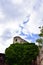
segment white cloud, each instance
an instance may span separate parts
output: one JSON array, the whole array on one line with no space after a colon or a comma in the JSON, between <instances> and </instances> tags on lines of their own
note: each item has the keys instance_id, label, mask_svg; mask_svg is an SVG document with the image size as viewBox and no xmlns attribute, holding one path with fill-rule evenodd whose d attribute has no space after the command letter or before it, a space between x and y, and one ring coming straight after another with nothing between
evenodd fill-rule
<instances>
[{"instance_id":1,"label":"white cloud","mask_svg":"<svg viewBox=\"0 0 43 65\"><path fill-rule=\"evenodd\" d=\"M6 28L8 28L12 30L16 30L15 31L17 30L19 26L18 22L11 20L13 21L8 21L10 22L6 23Z\"/></svg>"},{"instance_id":2,"label":"white cloud","mask_svg":"<svg viewBox=\"0 0 43 65\"><path fill-rule=\"evenodd\" d=\"M0 7L0 19L4 19L5 18L5 14L4 14L2 9Z\"/></svg>"},{"instance_id":3,"label":"white cloud","mask_svg":"<svg viewBox=\"0 0 43 65\"><path fill-rule=\"evenodd\" d=\"M21 4L23 0L12 0L10 1L14 4Z\"/></svg>"},{"instance_id":4,"label":"white cloud","mask_svg":"<svg viewBox=\"0 0 43 65\"><path fill-rule=\"evenodd\" d=\"M21 31L25 34L26 34L25 36L21 36L21 37L25 39L26 37L26 35L30 35L29 34L31 35L33 33L34 34L38 34L40 32L38 28L39 26L43 25L43 4L42 0L10 0L2 1L0 0L0 1L2 8L1 10L0 8L0 44L1 48L0 46L0 52L4 52L5 48L9 46L13 41L12 40L13 37L18 35L22 32ZM3 36L2 35L7 36L7 33L6 35L3 33L7 31L6 30L10 31L11 33L11 38L6 40L6 41L3 40ZM30 15L29 20L26 24L22 24L26 21L27 21L28 18L26 18L29 14L29 17ZM23 28L22 30L20 26L24 27ZM4 18L4 22L3 24L3 20ZM29 40L30 42L32 41L30 40ZM2 24L1 22L2 19ZM2 5L2 3L3 3L3 4ZM25 19L25 20L24 21L24 19ZM8 34L8 36L9 36L9 35ZM26 40L27 40L28 39L26 39ZM4 45L5 45L5 46L4 47ZM2 50L1 51L1 49L2 49Z\"/></svg>"},{"instance_id":5,"label":"white cloud","mask_svg":"<svg viewBox=\"0 0 43 65\"><path fill-rule=\"evenodd\" d=\"M27 32L34 33L34 34L39 34L40 33L39 27L43 25L43 21L42 20L43 18L42 18L42 15L40 15L41 14L41 12L35 12L33 11L33 13L31 15L29 20L26 25L23 26L24 28L23 31L25 31L24 33L27 33ZM26 32L26 31L28 31Z\"/></svg>"},{"instance_id":6,"label":"white cloud","mask_svg":"<svg viewBox=\"0 0 43 65\"><path fill-rule=\"evenodd\" d=\"M0 53L4 53L5 49L5 45L4 47L1 43L0 46Z\"/></svg>"},{"instance_id":7,"label":"white cloud","mask_svg":"<svg viewBox=\"0 0 43 65\"><path fill-rule=\"evenodd\" d=\"M0 47L0 53L5 53L5 49L10 46L11 43L12 45L13 39L12 38L10 39L5 42L4 43L2 39L0 39L0 44L1 42Z\"/></svg>"},{"instance_id":8,"label":"white cloud","mask_svg":"<svg viewBox=\"0 0 43 65\"><path fill-rule=\"evenodd\" d=\"M5 29L5 26L2 24L0 24L0 37L2 35Z\"/></svg>"}]
</instances>

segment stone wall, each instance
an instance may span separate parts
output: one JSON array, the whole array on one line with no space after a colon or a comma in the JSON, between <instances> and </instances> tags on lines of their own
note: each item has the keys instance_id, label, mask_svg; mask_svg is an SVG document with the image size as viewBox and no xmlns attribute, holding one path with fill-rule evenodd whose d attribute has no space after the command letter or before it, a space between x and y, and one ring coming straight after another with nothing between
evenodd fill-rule
<instances>
[{"instance_id":1,"label":"stone wall","mask_svg":"<svg viewBox=\"0 0 43 65\"><path fill-rule=\"evenodd\" d=\"M5 63L5 54L0 53L0 65L4 65Z\"/></svg>"},{"instance_id":2,"label":"stone wall","mask_svg":"<svg viewBox=\"0 0 43 65\"><path fill-rule=\"evenodd\" d=\"M37 57L37 65L43 65L43 46L40 50L39 55Z\"/></svg>"},{"instance_id":3,"label":"stone wall","mask_svg":"<svg viewBox=\"0 0 43 65\"><path fill-rule=\"evenodd\" d=\"M18 43L16 42L20 43L24 43L27 42L27 41L18 36L16 36L15 38L14 36L13 43Z\"/></svg>"}]
</instances>

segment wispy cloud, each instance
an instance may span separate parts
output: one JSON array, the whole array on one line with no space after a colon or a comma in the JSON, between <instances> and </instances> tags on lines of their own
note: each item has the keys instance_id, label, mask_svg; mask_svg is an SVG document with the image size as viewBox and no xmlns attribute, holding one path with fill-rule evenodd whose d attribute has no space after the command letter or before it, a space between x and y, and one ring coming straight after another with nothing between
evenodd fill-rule
<instances>
[{"instance_id":1,"label":"wispy cloud","mask_svg":"<svg viewBox=\"0 0 43 65\"><path fill-rule=\"evenodd\" d=\"M0 0L0 45L1 47L0 47L0 52L4 52L5 48L8 47L13 42L13 37L17 35L21 36L24 39L28 40L29 42L35 42L35 40L38 38L38 35L37 35L40 31L38 27L43 25L43 0ZM3 48L2 47L3 47ZM2 50L1 50L2 49Z\"/></svg>"}]
</instances>

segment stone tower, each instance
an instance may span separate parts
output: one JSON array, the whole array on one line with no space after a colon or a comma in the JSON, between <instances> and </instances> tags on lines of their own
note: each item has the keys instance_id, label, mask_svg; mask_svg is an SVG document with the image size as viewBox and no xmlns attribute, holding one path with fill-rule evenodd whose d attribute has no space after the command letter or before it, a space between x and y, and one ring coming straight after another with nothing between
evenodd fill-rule
<instances>
[{"instance_id":1,"label":"stone tower","mask_svg":"<svg viewBox=\"0 0 43 65\"><path fill-rule=\"evenodd\" d=\"M17 36L13 38L13 43L26 43L27 41L18 36Z\"/></svg>"}]
</instances>

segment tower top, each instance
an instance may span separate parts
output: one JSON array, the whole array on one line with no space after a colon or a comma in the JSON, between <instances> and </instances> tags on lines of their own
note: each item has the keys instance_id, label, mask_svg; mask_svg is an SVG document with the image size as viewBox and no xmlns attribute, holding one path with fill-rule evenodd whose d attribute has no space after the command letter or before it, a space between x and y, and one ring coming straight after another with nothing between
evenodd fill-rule
<instances>
[{"instance_id":1,"label":"tower top","mask_svg":"<svg viewBox=\"0 0 43 65\"><path fill-rule=\"evenodd\" d=\"M28 42L19 36L15 36L13 39L13 43L18 43L16 42L20 43L24 43Z\"/></svg>"}]
</instances>

